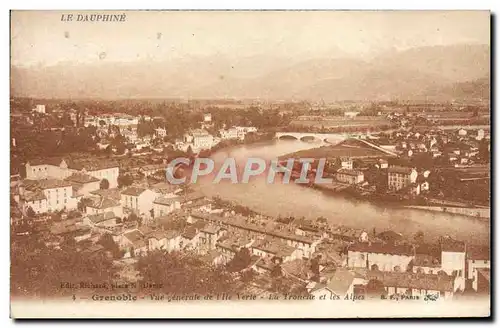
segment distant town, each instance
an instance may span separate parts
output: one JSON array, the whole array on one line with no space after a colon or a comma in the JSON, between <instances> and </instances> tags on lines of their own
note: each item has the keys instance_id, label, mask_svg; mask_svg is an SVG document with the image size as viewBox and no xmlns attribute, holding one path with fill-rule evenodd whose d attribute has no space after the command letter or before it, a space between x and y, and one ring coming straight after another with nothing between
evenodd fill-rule
<instances>
[{"instance_id":1,"label":"distant town","mask_svg":"<svg viewBox=\"0 0 500 328\"><path fill-rule=\"evenodd\" d=\"M150 296L152 292L170 294L246 293L268 299L272 294L291 295L298 299L328 298L332 299L401 298L426 300L471 298L490 295L490 240L467 241L445 234L434 240L422 230L410 235L394 230L348 226L326 217L270 216L249 205L206 194L195 185L171 185L165 179L168 163L178 157L209 157L221 151L237 147L275 143L295 143L308 146L289 153L275 155L283 162L288 158L327 158L325 175L334 179L331 185L305 185L303 190L316 189L330 197L342 196L370 203L461 217L482 222L490 221L490 110L488 101L434 103L386 101L372 102L269 102L250 100L70 100L11 98L10 126L11 190L12 294L21 297L58 297L70 299L76 295L96 294L96 288L84 284L114 283L122 286L121 290ZM302 167L298 164L292 168L292 177L297 179ZM147 289L150 282L156 289Z\"/></svg>"}]
</instances>

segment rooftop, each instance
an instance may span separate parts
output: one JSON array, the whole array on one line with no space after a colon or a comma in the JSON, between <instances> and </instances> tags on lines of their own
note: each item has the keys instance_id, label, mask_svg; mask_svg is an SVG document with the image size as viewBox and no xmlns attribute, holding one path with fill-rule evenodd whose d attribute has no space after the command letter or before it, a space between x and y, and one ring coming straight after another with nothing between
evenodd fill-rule
<instances>
[{"instance_id":1,"label":"rooftop","mask_svg":"<svg viewBox=\"0 0 500 328\"><path fill-rule=\"evenodd\" d=\"M336 172L339 174L343 174L347 175L356 176L363 175L363 172L356 170L351 169L347 169L343 168L345 169L340 169Z\"/></svg>"},{"instance_id":2,"label":"rooftop","mask_svg":"<svg viewBox=\"0 0 500 328\"><path fill-rule=\"evenodd\" d=\"M350 287L353 282L355 275L348 270L344 268L338 267L335 271L333 275L329 278L326 284L326 287L336 294L342 296L346 294Z\"/></svg>"},{"instance_id":3,"label":"rooftop","mask_svg":"<svg viewBox=\"0 0 500 328\"><path fill-rule=\"evenodd\" d=\"M418 274L403 272L385 272L372 270L367 272L367 279L370 280L374 279L382 282L384 286L389 287L411 288L416 289L420 289L434 291L448 291L452 292L454 289L454 277L440 273L436 275L432 274Z\"/></svg>"},{"instance_id":4,"label":"rooftop","mask_svg":"<svg viewBox=\"0 0 500 328\"><path fill-rule=\"evenodd\" d=\"M392 173L403 174L407 175L412 173L413 169L408 167L393 166L388 168L388 173Z\"/></svg>"},{"instance_id":5,"label":"rooftop","mask_svg":"<svg viewBox=\"0 0 500 328\"><path fill-rule=\"evenodd\" d=\"M142 194L143 192L147 190L146 188L138 187L129 187L121 192L122 195L138 196Z\"/></svg>"},{"instance_id":6,"label":"rooftop","mask_svg":"<svg viewBox=\"0 0 500 328\"><path fill-rule=\"evenodd\" d=\"M120 200L120 190L117 188L113 188L109 189L99 189L94 191L90 191L91 194L96 195L103 197L109 198L117 200Z\"/></svg>"},{"instance_id":7,"label":"rooftop","mask_svg":"<svg viewBox=\"0 0 500 328\"><path fill-rule=\"evenodd\" d=\"M383 254L402 255L410 256L414 254L414 248L410 245L396 245L380 243L371 243L366 242L362 243L356 243L350 246L349 246L348 250L351 251L362 252Z\"/></svg>"},{"instance_id":8,"label":"rooftop","mask_svg":"<svg viewBox=\"0 0 500 328\"><path fill-rule=\"evenodd\" d=\"M467 248L467 258L471 260L490 260L490 248L485 246L468 245Z\"/></svg>"},{"instance_id":9,"label":"rooftop","mask_svg":"<svg viewBox=\"0 0 500 328\"><path fill-rule=\"evenodd\" d=\"M102 214L89 215L88 218L91 221L95 224L116 218L115 214L113 212L109 211L110 212L100 213Z\"/></svg>"},{"instance_id":10,"label":"rooftop","mask_svg":"<svg viewBox=\"0 0 500 328\"><path fill-rule=\"evenodd\" d=\"M180 201L180 198L178 197L159 197L154 200L155 205L156 204L157 204L169 206L175 203Z\"/></svg>"},{"instance_id":11,"label":"rooftop","mask_svg":"<svg viewBox=\"0 0 500 328\"><path fill-rule=\"evenodd\" d=\"M54 189L59 188L70 187L71 185L72 184L68 181L61 180L55 179L48 179L32 180L26 179L22 182L27 191L28 190L32 190L31 191L37 190Z\"/></svg>"},{"instance_id":12,"label":"rooftop","mask_svg":"<svg viewBox=\"0 0 500 328\"><path fill-rule=\"evenodd\" d=\"M92 204L88 205L89 207L99 209L104 209L109 208L116 207L121 205L119 201L115 199L100 197L101 198L96 198L94 199Z\"/></svg>"},{"instance_id":13,"label":"rooftop","mask_svg":"<svg viewBox=\"0 0 500 328\"><path fill-rule=\"evenodd\" d=\"M94 182L98 182L100 180L96 178L87 174L74 172L72 175L64 179L72 183L77 183L81 184Z\"/></svg>"}]
</instances>

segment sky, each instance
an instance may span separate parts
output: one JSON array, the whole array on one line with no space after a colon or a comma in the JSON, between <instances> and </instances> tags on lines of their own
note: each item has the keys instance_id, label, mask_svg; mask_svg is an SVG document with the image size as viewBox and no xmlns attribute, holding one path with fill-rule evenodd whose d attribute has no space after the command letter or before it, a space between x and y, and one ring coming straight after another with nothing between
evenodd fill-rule
<instances>
[{"instance_id":1,"label":"sky","mask_svg":"<svg viewBox=\"0 0 500 328\"><path fill-rule=\"evenodd\" d=\"M304 59L329 56L369 56L392 50L402 50L413 47L467 43L490 44L490 13L486 11L323 11L240 12L228 11L209 12L191 11L144 11L100 12L80 11L76 12L40 11L12 11L11 16L11 63L17 66L52 65L62 62L88 62L109 61L132 62L136 60L152 59L165 61L192 56L226 56L231 58L260 55ZM70 14L126 14L126 22L95 22L61 21L61 15Z\"/></svg>"}]
</instances>

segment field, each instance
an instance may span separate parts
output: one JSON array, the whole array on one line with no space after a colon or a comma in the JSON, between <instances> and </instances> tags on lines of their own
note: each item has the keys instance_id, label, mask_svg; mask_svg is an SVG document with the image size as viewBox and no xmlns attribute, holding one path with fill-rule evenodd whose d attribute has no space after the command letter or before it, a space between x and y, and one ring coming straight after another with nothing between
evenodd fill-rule
<instances>
[{"instance_id":1,"label":"field","mask_svg":"<svg viewBox=\"0 0 500 328\"><path fill-rule=\"evenodd\" d=\"M340 117L326 117L322 119L308 120L293 120L290 124L291 126L296 125L311 127L311 126L318 127L322 126L326 128L335 127L372 127L391 124L386 118L382 117L357 117L352 119Z\"/></svg>"},{"instance_id":2,"label":"field","mask_svg":"<svg viewBox=\"0 0 500 328\"><path fill-rule=\"evenodd\" d=\"M330 146L326 146L300 151L282 156L282 158L292 158L290 157L299 158L337 158L341 157L358 158L374 157L385 158L389 156L387 154L379 150L370 147L354 139L348 139L336 145Z\"/></svg>"}]
</instances>

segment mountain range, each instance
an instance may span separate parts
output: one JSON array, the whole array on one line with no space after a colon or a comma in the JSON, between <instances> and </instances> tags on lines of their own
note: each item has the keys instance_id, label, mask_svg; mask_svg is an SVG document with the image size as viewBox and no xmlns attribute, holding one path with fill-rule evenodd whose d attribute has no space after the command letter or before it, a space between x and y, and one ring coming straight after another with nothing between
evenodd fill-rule
<instances>
[{"instance_id":1,"label":"mountain range","mask_svg":"<svg viewBox=\"0 0 500 328\"><path fill-rule=\"evenodd\" d=\"M420 47L401 51L391 50L368 59L362 59L336 54L329 58L314 58L302 60L262 55L256 56L244 56L236 59L218 55L160 60L144 60L133 62L114 62L80 63L62 62L51 66L11 67L11 92L13 96L24 96L42 98L102 98L106 99L125 98L254 98L273 100L322 100L326 101L349 100L419 100L428 99L448 101L453 100L488 99L490 91L490 45L461 44L459 45Z\"/></svg>"}]
</instances>

